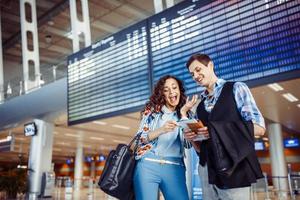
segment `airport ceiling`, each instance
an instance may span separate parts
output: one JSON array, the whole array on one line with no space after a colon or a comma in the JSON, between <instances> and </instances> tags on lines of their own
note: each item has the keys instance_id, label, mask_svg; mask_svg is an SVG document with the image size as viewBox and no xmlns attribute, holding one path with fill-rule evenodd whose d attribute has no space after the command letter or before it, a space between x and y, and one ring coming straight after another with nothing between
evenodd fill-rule
<instances>
[{"instance_id":1,"label":"airport ceiling","mask_svg":"<svg viewBox=\"0 0 300 200\"><path fill-rule=\"evenodd\" d=\"M37 12L40 64L41 68L49 68L60 63L66 63L66 57L72 53L72 41L70 37L68 37L71 30L69 0L36 0ZM152 0L88 0L92 42L97 41L128 26L148 17L149 16L154 14L154 6ZM21 33L20 16L20 9L19 0L0 0L1 10L2 37L4 66L4 72L9 73L5 66L19 66L19 71L21 74L22 70L21 64L22 60ZM77 1L77 8L80 14L81 12L81 7L78 0ZM79 13L79 20L81 17Z\"/></svg>"},{"instance_id":2,"label":"airport ceiling","mask_svg":"<svg viewBox=\"0 0 300 200\"><path fill-rule=\"evenodd\" d=\"M60 116L55 122L53 153L53 160L56 162L65 162L67 158L74 157L76 149L78 143L82 143L84 148L85 155L97 155L101 153L105 154L117 144L121 142L129 142L131 138L135 133L139 122L140 114L137 112L98 121L67 127L67 116ZM71 29L69 10L69 0L37 0L38 33L39 39L39 48L41 68L47 68L62 62L66 62L66 57L72 53L72 41L67 36ZM154 14L153 0L89 0L89 6L92 43L145 18ZM290 102L281 96L287 92L291 93L300 100L300 79L296 79L278 83L285 89L280 91L276 92L266 85L258 87L252 89L253 94L263 114L268 120L281 123L284 127L284 137L295 136L300 134L300 107L299 100L295 102ZM0 0L1 10L2 39L4 62L4 67L6 71L8 66L15 66L22 72L22 59L20 25L19 4L19 0ZM0 162L19 162L20 155L25 162L27 162L30 144L30 137L25 137L23 133L23 125L13 129L0 132L0 140L8 135L10 130L16 137L15 148L13 152L0 153Z\"/></svg>"},{"instance_id":3,"label":"airport ceiling","mask_svg":"<svg viewBox=\"0 0 300 200\"><path fill-rule=\"evenodd\" d=\"M117 143L121 141L128 141L136 129L138 122L139 114L136 113L109 119L109 122L107 126L92 123L70 127L66 127L67 116L61 116L56 122L54 141L54 150L53 155L54 160L58 161L74 155L78 140L82 140L87 154L106 153ZM69 35L71 28L69 0L36 0L37 11L38 33L40 64L41 71L46 68L52 69L52 66L60 64L66 65L66 60L68 55L72 54L72 41ZM148 17L155 13L154 9L153 0L88 0L92 43ZM4 73L4 80L8 81L5 75L9 74L11 79L19 79L22 73L22 53L21 40L20 9L19 0L0 0L3 57ZM18 127L11 130L16 136L16 147L13 153L0 153L0 161L11 161L16 162L19 160L18 155L23 155L26 162L30 142L28 138L22 137L23 127ZM106 127L116 124L124 124L131 126L128 130L120 128ZM64 134L70 134L68 135L81 134L85 136L79 138L70 136L65 137ZM77 8L80 14L81 12L80 0L77 0ZM4 138L8 132L0 133L0 139ZM99 139L98 132L104 140ZM175 0L175 4L183 0ZM15 78L13 74L17 74ZM83 47L83 42L80 47Z\"/></svg>"}]
</instances>

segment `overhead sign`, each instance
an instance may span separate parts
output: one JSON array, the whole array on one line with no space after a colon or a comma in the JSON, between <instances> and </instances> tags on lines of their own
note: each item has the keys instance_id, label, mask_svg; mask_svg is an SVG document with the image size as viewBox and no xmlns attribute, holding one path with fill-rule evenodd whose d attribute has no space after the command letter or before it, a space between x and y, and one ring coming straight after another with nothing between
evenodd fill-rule
<instances>
[{"instance_id":1,"label":"overhead sign","mask_svg":"<svg viewBox=\"0 0 300 200\"><path fill-rule=\"evenodd\" d=\"M106 117L110 114L118 115L125 111L144 105L152 91L151 87L161 77L168 74L174 75L184 81L187 94L197 93L201 89L192 79L185 66L186 62L190 55L201 52L210 55L214 62L216 74L221 78L233 81L247 81L266 78L286 72L300 71L300 1L254 1L238 0L234 1L186 0L166 10L106 38L68 57L68 119L69 125Z\"/></svg>"}]
</instances>

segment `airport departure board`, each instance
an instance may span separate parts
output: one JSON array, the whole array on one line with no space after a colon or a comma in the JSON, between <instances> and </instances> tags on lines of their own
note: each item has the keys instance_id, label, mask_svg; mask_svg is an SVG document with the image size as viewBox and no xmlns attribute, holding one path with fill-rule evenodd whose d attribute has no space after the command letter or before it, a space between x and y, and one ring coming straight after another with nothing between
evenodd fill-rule
<instances>
[{"instance_id":1,"label":"airport departure board","mask_svg":"<svg viewBox=\"0 0 300 200\"><path fill-rule=\"evenodd\" d=\"M259 0L253 1L243 0L225 1L221 0L211 2L199 0L200 1L186 1L170 9L166 12L159 15L154 16L149 19L151 43L153 71L155 81L165 74L172 74L184 80L188 93L194 93L200 89L191 78L184 66L190 55L200 52L210 55L214 62L216 74L220 77L227 80L240 81L246 81L260 78L296 69L300 69L300 1L282 0Z\"/></svg>"},{"instance_id":2,"label":"airport departure board","mask_svg":"<svg viewBox=\"0 0 300 200\"><path fill-rule=\"evenodd\" d=\"M143 105L145 101L148 97L150 92L149 82L147 38L146 23L144 21L119 32L96 43L88 47L69 57L68 62L68 118L69 124L73 124L93 119L97 116Z\"/></svg>"},{"instance_id":3,"label":"airport departure board","mask_svg":"<svg viewBox=\"0 0 300 200\"><path fill-rule=\"evenodd\" d=\"M185 67L185 63L191 54L202 52L210 55L215 64L215 71L218 76L227 80L240 81L246 81L269 77L276 74L300 69L300 0L258 0L254 1L242 0L219 0L215 1L207 0L186 0L171 8L166 10L90 46L69 57L68 76L68 104L69 124L73 124L103 116L108 113L118 112L144 104L149 97L152 85L163 75L172 74L184 81L188 94L197 93L201 88L195 84Z\"/></svg>"}]
</instances>

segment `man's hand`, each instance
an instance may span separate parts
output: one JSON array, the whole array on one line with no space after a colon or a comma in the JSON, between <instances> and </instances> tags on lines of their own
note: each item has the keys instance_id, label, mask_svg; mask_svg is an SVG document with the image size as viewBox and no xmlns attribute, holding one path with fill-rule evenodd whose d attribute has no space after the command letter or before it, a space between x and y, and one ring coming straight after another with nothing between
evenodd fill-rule
<instances>
[{"instance_id":1,"label":"man's hand","mask_svg":"<svg viewBox=\"0 0 300 200\"><path fill-rule=\"evenodd\" d=\"M204 128L199 128L197 131L197 133L192 131L188 129L185 129L184 132L184 138L190 142L192 142L198 139L196 138L199 138L199 135L204 140L209 138L209 134L208 129L207 127L202 127Z\"/></svg>"},{"instance_id":2,"label":"man's hand","mask_svg":"<svg viewBox=\"0 0 300 200\"><path fill-rule=\"evenodd\" d=\"M209 138L209 134L208 129L206 126L202 128L199 128L197 134L202 136L207 139Z\"/></svg>"},{"instance_id":3,"label":"man's hand","mask_svg":"<svg viewBox=\"0 0 300 200\"><path fill-rule=\"evenodd\" d=\"M189 129L185 129L184 132L184 137L187 141L192 142L193 142L193 141L198 135L194 132L193 132Z\"/></svg>"}]
</instances>

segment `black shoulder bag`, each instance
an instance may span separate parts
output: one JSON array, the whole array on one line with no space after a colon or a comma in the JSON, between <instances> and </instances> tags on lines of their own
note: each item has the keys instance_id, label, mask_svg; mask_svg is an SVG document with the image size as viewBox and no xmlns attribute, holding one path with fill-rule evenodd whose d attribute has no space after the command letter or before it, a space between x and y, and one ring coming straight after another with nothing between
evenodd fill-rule
<instances>
[{"instance_id":1,"label":"black shoulder bag","mask_svg":"<svg viewBox=\"0 0 300 200\"><path fill-rule=\"evenodd\" d=\"M134 155L136 151L138 142L142 133L139 133L133 138L129 144L119 144L115 150L110 151L108 156L101 176L99 180L98 184L103 191L107 194L122 200L135 200L133 186L133 176L135 165L135 160ZM135 140L134 150L131 149L131 147Z\"/></svg>"}]
</instances>

